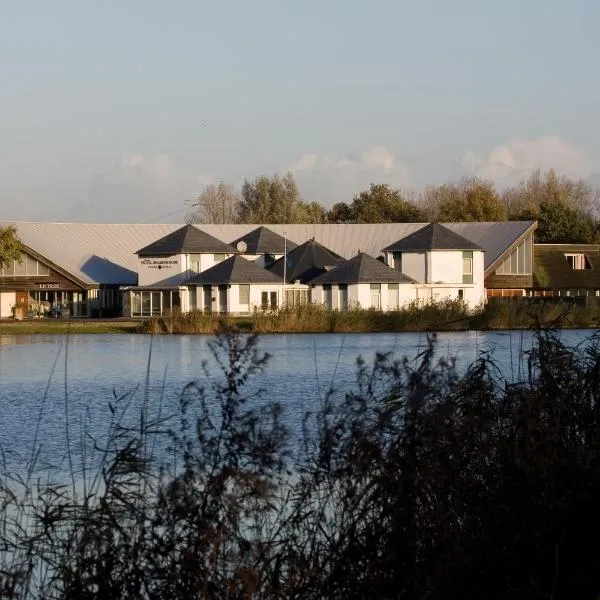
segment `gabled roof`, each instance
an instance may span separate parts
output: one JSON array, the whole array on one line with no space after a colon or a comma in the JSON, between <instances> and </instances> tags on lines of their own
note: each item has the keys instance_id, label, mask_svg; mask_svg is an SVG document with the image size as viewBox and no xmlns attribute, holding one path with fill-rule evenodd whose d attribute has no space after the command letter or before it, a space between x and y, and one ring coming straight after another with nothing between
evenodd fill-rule
<instances>
[{"instance_id":1,"label":"gabled roof","mask_svg":"<svg viewBox=\"0 0 600 600\"><path fill-rule=\"evenodd\" d=\"M574 289L600 289L600 246L583 244L534 244L534 263L533 282L534 288L547 289L563 289L567 288ZM579 270L572 269L564 254L584 254L591 268Z\"/></svg>"},{"instance_id":2,"label":"gabled roof","mask_svg":"<svg viewBox=\"0 0 600 600\"><path fill-rule=\"evenodd\" d=\"M255 229L231 242L232 247L237 248L238 242L244 242L248 248L242 252L246 254L283 254L297 247L296 243L269 229L263 226L261 226Z\"/></svg>"},{"instance_id":3,"label":"gabled roof","mask_svg":"<svg viewBox=\"0 0 600 600\"><path fill-rule=\"evenodd\" d=\"M282 278L256 265L254 262L239 255L235 255L223 261L189 279L185 284L209 285L221 285L233 283L249 284L254 283L269 283L282 284Z\"/></svg>"},{"instance_id":4,"label":"gabled roof","mask_svg":"<svg viewBox=\"0 0 600 600\"><path fill-rule=\"evenodd\" d=\"M236 250L231 246L212 236L192 225L187 225L163 237L136 252L140 256L171 255L185 253L234 253Z\"/></svg>"},{"instance_id":5,"label":"gabled roof","mask_svg":"<svg viewBox=\"0 0 600 600\"><path fill-rule=\"evenodd\" d=\"M376 259L360 251L356 256L341 264L332 270L322 274L309 282L312 285L347 283L413 283L415 280L388 266Z\"/></svg>"},{"instance_id":6,"label":"gabled roof","mask_svg":"<svg viewBox=\"0 0 600 600\"><path fill-rule=\"evenodd\" d=\"M480 246L468 239L452 231L448 228L438 223L430 223L413 233L384 248L383 251L415 251L438 250L484 250Z\"/></svg>"},{"instance_id":7,"label":"gabled roof","mask_svg":"<svg viewBox=\"0 0 600 600\"><path fill-rule=\"evenodd\" d=\"M345 261L345 259L319 243L312 238L291 251L271 265L268 269L283 279L285 273L286 282L290 282L298 280L302 283L306 283L325 271L327 267L335 267Z\"/></svg>"}]
</instances>

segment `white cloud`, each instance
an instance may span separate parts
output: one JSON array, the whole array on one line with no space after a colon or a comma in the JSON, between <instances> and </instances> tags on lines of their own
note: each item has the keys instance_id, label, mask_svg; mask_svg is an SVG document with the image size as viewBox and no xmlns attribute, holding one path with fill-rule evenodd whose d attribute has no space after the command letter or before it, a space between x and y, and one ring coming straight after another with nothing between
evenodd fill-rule
<instances>
[{"instance_id":1,"label":"white cloud","mask_svg":"<svg viewBox=\"0 0 600 600\"><path fill-rule=\"evenodd\" d=\"M372 183L387 183L394 187L404 188L410 185L409 171L407 165L396 158L392 152L380 145L368 148L358 155L346 155L334 157L314 154L302 154L296 161L282 169L282 173L291 171L305 200L316 201L328 206L341 201L350 202L354 195L367 188Z\"/></svg>"},{"instance_id":2,"label":"white cloud","mask_svg":"<svg viewBox=\"0 0 600 600\"><path fill-rule=\"evenodd\" d=\"M176 163L170 156L164 154L149 156L136 154L122 157L113 168L93 176L89 186L88 199L75 207L78 220L88 220L110 222L145 222L149 221L182 222L186 211L185 201L196 195L204 186L214 182L210 175L197 173Z\"/></svg>"},{"instance_id":3,"label":"white cloud","mask_svg":"<svg viewBox=\"0 0 600 600\"><path fill-rule=\"evenodd\" d=\"M499 184L511 184L527 176L536 169L544 170L555 169L559 174L574 178L588 178L593 171L592 163L585 153L570 142L557 136L547 136L532 140L525 140L514 138L492 149L487 156L479 156L469 150L463 157L461 163L464 172L493 180Z\"/></svg>"}]
</instances>

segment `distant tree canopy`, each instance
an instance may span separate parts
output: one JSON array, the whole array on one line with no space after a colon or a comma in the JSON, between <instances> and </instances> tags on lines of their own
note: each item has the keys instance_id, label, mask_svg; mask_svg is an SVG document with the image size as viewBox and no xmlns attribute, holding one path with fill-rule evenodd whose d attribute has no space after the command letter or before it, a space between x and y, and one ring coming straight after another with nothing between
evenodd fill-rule
<instances>
[{"instance_id":1,"label":"distant tree canopy","mask_svg":"<svg viewBox=\"0 0 600 600\"><path fill-rule=\"evenodd\" d=\"M292 174L288 173L284 176L275 175L271 177L261 176L253 180L245 180L242 189L242 198L240 206L239 221L245 223L263 223L267 224L286 223L320 223L325 221L325 209L317 202L307 203L301 197L297 186Z\"/></svg>"},{"instance_id":2,"label":"distant tree canopy","mask_svg":"<svg viewBox=\"0 0 600 600\"><path fill-rule=\"evenodd\" d=\"M21 256L21 242L17 235L17 229L13 226L8 226L4 228L0 227L0 268L6 268L10 266L14 260L19 261Z\"/></svg>"},{"instance_id":3,"label":"distant tree canopy","mask_svg":"<svg viewBox=\"0 0 600 600\"><path fill-rule=\"evenodd\" d=\"M190 202L191 205L194 210L186 216L186 222L191 223L212 223L216 224L233 223L237 223L239 219L241 200L241 194L232 186L222 181L217 185L209 185L201 192L199 196Z\"/></svg>"},{"instance_id":4,"label":"distant tree canopy","mask_svg":"<svg viewBox=\"0 0 600 600\"><path fill-rule=\"evenodd\" d=\"M566 177L559 177L553 169L544 174L537 170L515 187L507 189L502 196L511 220L537 220L539 224L536 233L536 240L541 243L590 243L598 240L598 224L593 212L595 208L595 198L593 190L582 181L575 181Z\"/></svg>"},{"instance_id":5,"label":"distant tree canopy","mask_svg":"<svg viewBox=\"0 0 600 600\"><path fill-rule=\"evenodd\" d=\"M413 203L404 198L400 190L394 189L387 184L376 184L372 183L369 189L361 192L355 196L351 204L341 203L335 204L327 214L327 221L331 223L382 223L405 222L419 222L425 219L424 213Z\"/></svg>"},{"instance_id":6,"label":"distant tree canopy","mask_svg":"<svg viewBox=\"0 0 600 600\"><path fill-rule=\"evenodd\" d=\"M427 187L416 199L387 184L371 183L370 187L354 196L351 202L337 202L328 210L318 202L306 202L302 197L292 174L264 176L244 181L241 192L224 182L206 187L199 196L190 202L194 210L185 217L187 221L193 223L237 223L260 224L303 223L382 223L405 222L487 222L511 220L537 220L539 224L536 234L537 241L544 243L600 243L600 223L597 218L598 204L597 192L583 182L559 176L553 170L543 173L538 170L518 184L499 193L492 182L474 177L465 177L458 181Z\"/></svg>"},{"instance_id":7,"label":"distant tree canopy","mask_svg":"<svg viewBox=\"0 0 600 600\"><path fill-rule=\"evenodd\" d=\"M456 183L450 183L426 188L420 198L420 202L428 217L428 221L443 222L455 222L459 221L474 222L503 221L507 220L507 209L496 191L492 182L487 181L476 178L464 178Z\"/></svg>"}]
</instances>

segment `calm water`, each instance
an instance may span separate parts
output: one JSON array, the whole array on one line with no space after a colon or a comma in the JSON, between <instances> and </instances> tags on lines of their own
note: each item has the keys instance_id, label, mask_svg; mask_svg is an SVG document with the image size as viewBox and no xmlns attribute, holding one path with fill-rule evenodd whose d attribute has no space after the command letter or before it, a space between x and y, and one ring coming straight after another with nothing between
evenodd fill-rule
<instances>
[{"instance_id":1,"label":"calm water","mask_svg":"<svg viewBox=\"0 0 600 600\"><path fill-rule=\"evenodd\" d=\"M151 416L166 416L176 412L181 391L187 383L194 381L205 386L217 373L213 367L208 378L202 369L203 360L211 361L209 337L201 336L73 335L68 339L60 335L10 336L0 335L0 447L8 467L22 469L35 446L40 447L40 468L47 469L50 464L62 470L66 465L67 420L72 447L82 448L81 440L93 438L100 442L104 439L111 420L109 405L117 397L129 393L130 403L127 414L132 423L137 421L146 389L148 396ZM260 348L272 355L267 371L253 381L250 387L255 392L261 387L267 390L266 398L283 401L286 421L296 429L305 411L318 407L320 398L332 384L342 391L352 388L355 378L355 360L360 355L369 362L377 351L391 352L396 359L405 356L413 359L425 348L426 334L289 334L265 336L260 339ZM526 332L496 332L492 333L459 332L438 334L438 354L455 357L462 369L484 351L490 351L508 380L519 380L518 350L531 347L531 336ZM567 344L576 344L591 334L585 331L564 331L563 338ZM151 350L148 386L146 386L147 366Z\"/></svg>"}]
</instances>

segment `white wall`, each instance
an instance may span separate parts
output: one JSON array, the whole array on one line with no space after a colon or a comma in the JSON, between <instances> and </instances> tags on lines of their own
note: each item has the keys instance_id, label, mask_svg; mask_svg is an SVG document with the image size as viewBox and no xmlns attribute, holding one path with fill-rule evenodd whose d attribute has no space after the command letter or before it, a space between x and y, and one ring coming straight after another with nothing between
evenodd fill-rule
<instances>
[{"instance_id":1,"label":"white wall","mask_svg":"<svg viewBox=\"0 0 600 600\"><path fill-rule=\"evenodd\" d=\"M459 297L459 290L463 289L463 301L472 309L479 307L485 302L485 291L482 285L468 284L416 284L417 292L417 299L422 302L438 302L446 300L457 300Z\"/></svg>"},{"instance_id":2,"label":"white wall","mask_svg":"<svg viewBox=\"0 0 600 600\"><path fill-rule=\"evenodd\" d=\"M349 309L357 307L365 309L374 308L379 308L372 303L370 283L357 283L348 285L348 305ZM411 283L399 284L398 288L399 308L417 299L415 285ZM380 309L384 311L395 309L395 306L391 306L389 302L389 290L387 283L381 284ZM325 304L325 292L322 285L317 285L312 290L312 302L320 304ZM339 298L339 285L332 285L333 309L340 309Z\"/></svg>"},{"instance_id":3,"label":"white wall","mask_svg":"<svg viewBox=\"0 0 600 600\"><path fill-rule=\"evenodd\" d=\"M437 250L429 252L430 258L429 262L430 266L428 282L433 283L439 282L448 283L462 283L463 279L463 254L462 250L443 251Z\"/></svg>"},{"instance_id":4,"label":"white wall","mask_svg":"<svg viewBox=\"0 0 600 600\"><path fill-rule=\"evenodd\" d=\"M0 293L0 318L12 317L12 308L16 303L16 293L13 291L4 291Z\"/></svg>"},{"instance_id":5,"label":"white wall","mask_svg":"<svg viewBox=\"0 0 600 600\"><path fill-rule=\"evenodd\" d=\"M240 296L240 284L231 284L227 291L227 312L235 314L252 312L256 306L259 310L262 305L262 292L277 292L277 305L280 306L283 300L282 284L250 284L249 307L245 305L241 305L239 300ZM203 310L204 304L204 295L203 286L196 286L196 301L198 310ZM219 313L219 286L211 286L212 292L212 296L215 300L212 304L212 310ZM191 311L192 307L188 305L184 308Z\"/></svg>"},{"instance_id":6,"label":"white wall","mask_svg":"<svg viewBox=\"0 0 600 600\"><path fill-rule=\"evenodd\" d=\"M163 285L176 285L182 282L185 270L185 265L180 254L171 256L147 257L140 257L138 269L138 286Z\"/></svg>"},{"instance_id":7,"label":"white wall","mask_svg":"<svg viewBox=\"0 0 600 600\"><path fill-rule=\"evenodd\" d=\"M190 270L190 254L178 254L180 255L149 257L140 257L138 269L138 286L145 286L178 285L184 282L196 273ZM200 273L223 261L215 261L213 253L200 254ZM232 254L226 254L225 259L230 257Z\"/></svg>"},{"instance_id":8,"label":"white wall","mask_svg":"<svg viewBox=\"0 0 600 600\"><path fill-rule=\"evenodd\" d=\"M402 273L420 282L425 282L427 274L426 264L427 254L424 252L402 252Z\"/></svg>"}]
</instances>

